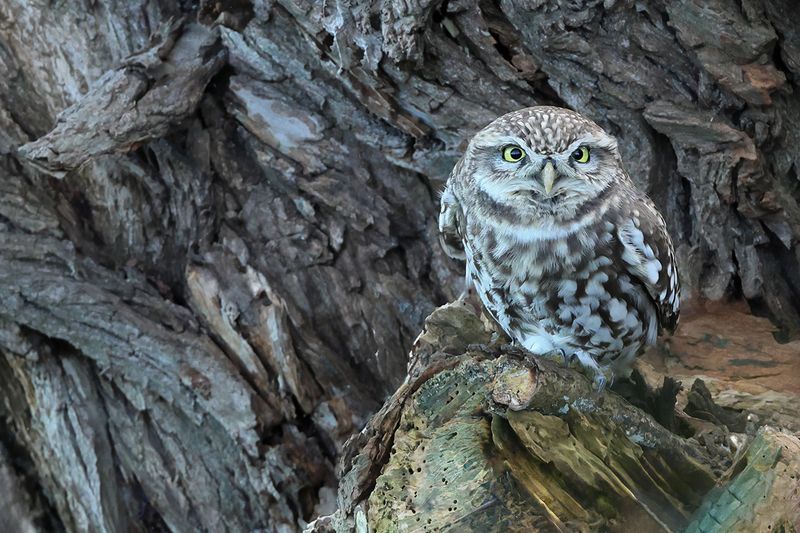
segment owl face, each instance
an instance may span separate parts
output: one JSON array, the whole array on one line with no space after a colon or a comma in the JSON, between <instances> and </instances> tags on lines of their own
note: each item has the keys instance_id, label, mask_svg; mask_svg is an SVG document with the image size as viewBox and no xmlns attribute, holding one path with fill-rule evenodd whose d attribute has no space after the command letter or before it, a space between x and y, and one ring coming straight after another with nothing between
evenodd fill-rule
<instances>
[{"instance_id":1,"label":"owl face","mask_svg":"<svg viewBox=\"0 0 800 533\"><path fill-rule=\"evenodd\" d=\"M504 115L482 130L472 139L464 157L464 169L471 177L475 186L499 204L521 210L531 216L567 218L585 203L594 199L615 181L628 179L622 168L616 141L593 122L569 110L550 107L532 107Z\"/></svg>"}]
</instances>

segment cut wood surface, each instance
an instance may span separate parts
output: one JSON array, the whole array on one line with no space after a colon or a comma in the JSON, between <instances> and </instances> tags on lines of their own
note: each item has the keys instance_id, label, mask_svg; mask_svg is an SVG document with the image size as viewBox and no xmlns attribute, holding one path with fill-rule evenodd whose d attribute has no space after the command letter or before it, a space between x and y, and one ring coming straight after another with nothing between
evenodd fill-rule
<instances>
[{"instance_id":1,"label":"cut wood surface","mask_svg":"<svg viewBox=\"0 0 800 533\"><path fill-rule=\"evenodd\" d=\"M420 380L407 376L409 351L429 314L462 292L463 266L449 260L437 244L436 215L440 188L473 133L504 112L540 103L573 107L618 137L624 164L664 214L675 243L687 301L732 305L742 314L735 333L723 312L685 321L671 347L644 366L628 400L635 409L649 406L659 424L708 429L702 447L727 446L721 420L746 426L790 427L796 410L797 333L800 328L800 160L800 36L792 0L593 1L203 0L110 0L101 2L9 0L0 5L0 446L0 481L20 488L11 506L22 527L84 531L295 531L337 509L337 495L361 482L336 470L364 447L343 447L348 438L380 419L385 432L405 420L440 420L434 412L387 411L386 400L422 388ZM485 480L508 498L486 511L517 505L536 523L586 524L614 518L606 503L587 504L570 491L630 502L612 488L641 463L574 465L592 475L583 484L559 462L562 493L533 496L529 480L495 476L520 456L549 465L523 417L541 415L559 436L575 423L546 408L537 415L443 413L441 423L465 424L464 451L490 434L494 460ZM430 379L454 380L474 392L520 361L463 349ZM653 502L638 506L643 521L685 524L698 501L667 478L641 488ZM368 483L352 495L355 524L383 519ZM683 382L677 419L660 388L667 373ZM491 344L481 327L451 330L453 343ZM592 448L584 434L551 451L553 464L570 449ZM374 483L387 463L371 458L357 475ZM415 349L412 368L426 368L433 354ZM544 365L536 382L570 375ZM473 397L451 406L480 407ZM767 345L774 327L781 347ZM603 417L586 427L609 429ZM672 498L677 515L662 512Z\"/></svg>"}]
</instances>

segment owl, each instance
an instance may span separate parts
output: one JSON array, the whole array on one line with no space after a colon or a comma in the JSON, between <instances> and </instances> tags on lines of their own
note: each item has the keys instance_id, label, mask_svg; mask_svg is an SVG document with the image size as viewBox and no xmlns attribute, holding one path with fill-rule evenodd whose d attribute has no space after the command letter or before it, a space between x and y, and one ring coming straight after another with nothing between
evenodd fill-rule
<instances>
[{"instance_id":1,"label":"owl","mask_svg":"<svg viewBox=\"0 0 800 533\"><path fill-rule=\"evenodd\" d=\"M441 198L439 225L442 247L451 257L466 260L466 282L473 285L487 312L510 338L536 356L559 356L582 367L594 380L599 391L615 376L628 372L632 361L665 330L673 332L679 318L680 288L672 244L664 220L650 199L636 188L622 164L616 141L594 122L573 111L555 107L538 106L515 111L497 119L475 135L449 177Z\"/></svg>"}]
</instances>

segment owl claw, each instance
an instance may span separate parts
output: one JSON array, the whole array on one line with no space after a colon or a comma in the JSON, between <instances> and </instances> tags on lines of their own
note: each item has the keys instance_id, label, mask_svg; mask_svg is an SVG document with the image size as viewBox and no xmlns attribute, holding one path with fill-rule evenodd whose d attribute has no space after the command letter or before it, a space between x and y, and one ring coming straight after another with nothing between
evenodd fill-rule
<instances>
[{"instance_id":1,"label":"owl claw","mask_svg":"<svg viewBox=\"0 0 800 533\"><path fill-rule=\"evenodd\" d=\"M600 394L604 391L607 383L607 380L605 376L601 374L599 374L595 377L594 382L595 388L597 393Z\"/></svg>"}]
</instances>

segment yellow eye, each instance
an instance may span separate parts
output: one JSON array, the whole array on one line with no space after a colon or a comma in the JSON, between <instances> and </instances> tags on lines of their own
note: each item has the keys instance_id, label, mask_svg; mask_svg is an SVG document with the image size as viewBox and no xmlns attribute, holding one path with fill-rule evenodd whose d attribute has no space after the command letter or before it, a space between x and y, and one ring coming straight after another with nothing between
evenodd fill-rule
<instances>
[{"instance_id":1,"label":"yellow eye","mask_svg":"<svg viewBox=\"0 0 800 533\"><path fill-rule=\"evenodd\" d=\"M576 162L581 163L588 163L590 159L590 153L589 148L585 146L581 146L572 153L572 157Z\"/></svg>"},{"instance_id":2,"label":"yellow eye","mask_svg":"<svg viewBox=\"0 0 800 533\"><path fill-rule=\"evenodd\" d=\"M509 145L504 148L502 153L504 161L511 162L516 162L520 161L525 157L525 153L519 146L513 145Z\"/></svg>"}]
</instances>

